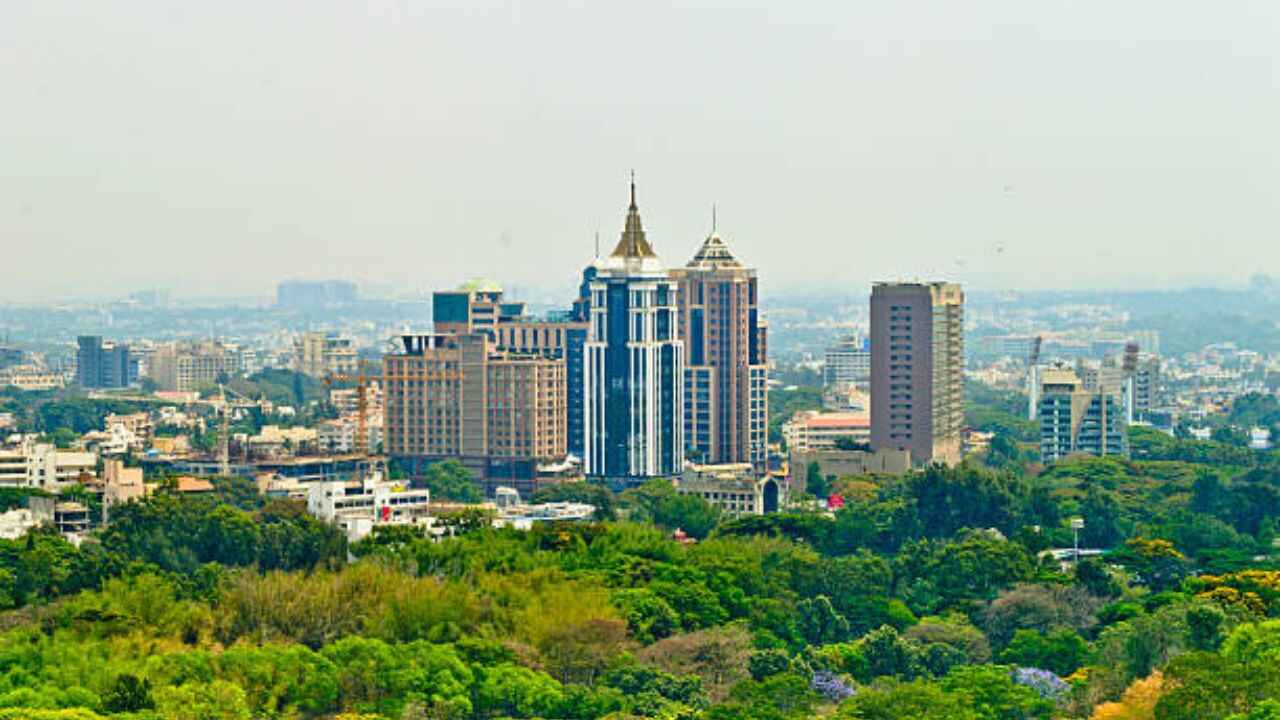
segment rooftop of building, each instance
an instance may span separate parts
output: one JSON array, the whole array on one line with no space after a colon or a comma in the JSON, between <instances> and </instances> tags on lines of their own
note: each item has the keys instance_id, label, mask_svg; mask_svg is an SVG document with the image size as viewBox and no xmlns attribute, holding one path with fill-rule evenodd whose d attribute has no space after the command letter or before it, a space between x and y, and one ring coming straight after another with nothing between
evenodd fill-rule
<instances>
[{"instance_id":1,"label":"rooftop of building","mask_svg":"<svg viewBox=\"0 0 1280 720\"><path fill-rule=\"evenodd\" d=\"M826 412L822 413L815 413L799 416L798 419L809 428L819 428L870 427L870 417L866 413L850 412Z\"/></svg>"}]
</instances>

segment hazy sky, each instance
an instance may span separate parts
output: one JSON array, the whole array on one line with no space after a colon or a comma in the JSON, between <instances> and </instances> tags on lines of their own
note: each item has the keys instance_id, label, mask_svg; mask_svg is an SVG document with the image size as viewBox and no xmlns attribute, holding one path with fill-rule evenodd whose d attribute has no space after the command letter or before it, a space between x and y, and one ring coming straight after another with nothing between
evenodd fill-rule
<instances>
[{"instance_id":1,"label":"hazy sky","mask_svg":"<svg viewBox=\"0 0 1280 720\"><path fill-rule=\"evenodd\" d=\"M796 2L668 7L655 2L514 3L353 0L111 0L5 0L0 7L0 300L117 294L155 284L177 294L268 294L281 277L341 277L419 292L480 275L549 287L567 285L590 256L597 229L607 252L621 229L632 167L648 235L667 264L685 263L709 229L711 204L718 204L720 230L740 257L759 267L767 287L863 286L872 278L937 275L984 287L1082 287L1240 281L1256 271L1280 273L1280 3L1170 1Z\"/></svg>"}]
</instances>

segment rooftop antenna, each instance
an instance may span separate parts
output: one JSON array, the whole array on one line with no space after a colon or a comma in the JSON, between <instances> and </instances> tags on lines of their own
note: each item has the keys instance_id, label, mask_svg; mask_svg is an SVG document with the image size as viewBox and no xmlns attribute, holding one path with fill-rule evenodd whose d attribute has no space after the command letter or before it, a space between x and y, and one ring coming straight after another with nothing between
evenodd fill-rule
<instances>
[{"instance_id":1,"label":"rooftop antenna","mask_svg":"<svg viewBox=\"0 0 1280 720\"><path fill-rule=\"evenodd\" d=\"M599 257L599 250L600 246L599 241L599 231L597 230L594 236L594 257L598 259Z\"/></svg>"},{"instance_id":2,"label":"rooftop antenna","mask_svg":"<svg viewBox=\"0 0 1280 720\"><path fill-rule=\"evenodd\" d=\"M630 182L631 204L633 207L636 205L635 194L635 173L633 168L630 172Z\"/></svg>"},{"instance_id":3,"label":"rooftop antenna","mask_svg":"<svg viewBox=\"0 0 1280 720\"><path fill-rule=\"evenodd\" d=\"M716 206L713 202L712 209L712 234L715 234L717 229L717 213Z\"/></svg>"}]
</instances>

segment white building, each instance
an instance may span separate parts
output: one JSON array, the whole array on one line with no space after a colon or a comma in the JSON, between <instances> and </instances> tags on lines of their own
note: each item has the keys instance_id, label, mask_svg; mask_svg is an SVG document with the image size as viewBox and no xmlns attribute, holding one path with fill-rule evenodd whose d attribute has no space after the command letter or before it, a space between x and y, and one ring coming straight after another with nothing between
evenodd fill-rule
<instances>
[{"instance_id":1,"label":"white building","mask_svg":"<svg viewBox=\"0 0 1280 720\"><path fill-rule=\"evenodd\" d=\"M349 415L325 421L318 426L316 442L319 452L329 454L347 454L355 451L358 428L358 419ZM367 417L365 426L366 448L375 449L381 445L383 432L383 416L379 413Z\"/></svg>"},{"instance_id":2,"label":"white building","mask_svg":"<svg viewBox=\"0 0 1280 720\"><path fill-rule=\"evenodd\" d=\"M1272 434L1270 429L1261 427L1254 427L1250 429L1250 435L1249 448L1256 450L1263 451L1271 449L1272 445L1271 439Z\"/></svg>"},{"instance_id":3,"label":"white building","mask_svg":"<svg viewBox=\"0 0 1280 720\"><path fill-rule=\"evenodd\" d=\"M376 473L358 482L338 480L311 483L308 488L307 508L312 515L341 527L351 541L356 541L370 533L375 526L387 524L413 524L432 525L428 510L431 495L427 489L412 489L404 482L384 481L380 473Z\"/></svg>"},{"instance_id":4,"label":"white building","mask_svg":"<svg viewBox=\"0 0 1280 720\"><path fill-rule=\"evenodd\" d=\"M0 487L28 487L53 490L76 483L83 475L93 476L96 472L98 456L90 452L59 450L53 444L40 442L35 435L14 435L0 450Z\"/></svg>"},{"instance_id":5,"label":"white building","mask_svg":"<svg viewBox=\"0 0 1280 720\"><path fill-rule=\"evenodd\" d=\"M569 502L556 502L539 504L522 504L510 505L500 509L493 522L494 527L509 527L520 530L528 530L539 523L550 522L573 522L589 520L593 517L596 508L590 504Z\"/></svg>"}]
</instances>

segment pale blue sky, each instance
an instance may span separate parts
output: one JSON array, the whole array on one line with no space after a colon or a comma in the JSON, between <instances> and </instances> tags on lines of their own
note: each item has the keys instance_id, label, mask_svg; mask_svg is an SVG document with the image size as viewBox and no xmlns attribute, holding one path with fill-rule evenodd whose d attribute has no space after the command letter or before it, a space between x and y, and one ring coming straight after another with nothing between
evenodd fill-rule
<instances>
[{"instance_id":1,"label":"pale blue sky","mask_svg":"<svg viewBox=\"0 0 1280 720\"><path fill-rule=\"evenodd\" d=\"M223 0L217 2L9 0L0 4L0 254L6 268L0 301L125 292L148 284L172 287L176 294L266 294L280 277L341 277L425 290L480 274L526 285L566 286L590 254L594 230L611 247L622 225L628 169L637 171L641 209L651 239L666 263L685 263L708 230L711 203L719 205L720 231L771 287L865 285L870 279L908 275L948 277L982 287L1081 287L1237 282L1258 271L1280 272L1280 4L1273 2L1070 1L753 3L749 4L398 2Z\"/></svg>"}]
</instances>

